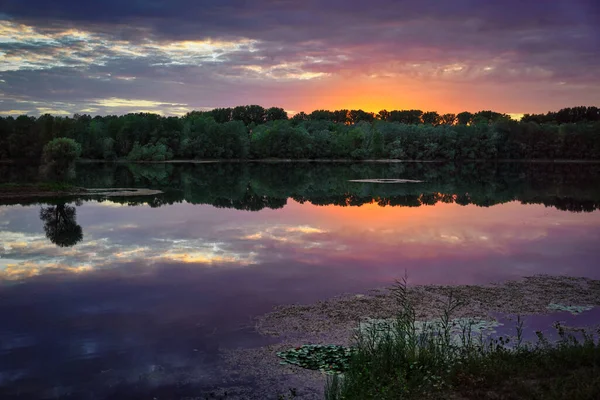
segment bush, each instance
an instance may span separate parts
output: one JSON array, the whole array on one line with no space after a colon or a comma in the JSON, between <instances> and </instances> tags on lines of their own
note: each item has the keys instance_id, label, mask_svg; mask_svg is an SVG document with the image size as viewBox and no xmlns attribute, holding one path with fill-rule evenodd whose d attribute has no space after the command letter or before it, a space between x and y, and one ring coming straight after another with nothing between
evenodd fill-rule
<instances>
[{"instance_id":1,"label":"bush","mask_svg":"<svg viewBox=\"0 0 600 400\"><path fill-rule=\"evenodd\" d=\"M419 322L404 279L394 288L393 294L398 303L397 316L389 320L368 320L361 323L357 329L356 342L349 360L344 364L343 375L333 375L328 381L325 392L326 400L399 399L557 399L598 399L600 395L600 341L590 332L583 330L569 332L558 323L554 326L560 339L553 344L540 332L536 332L539 341L533 343L523 342L523 321L518 317L515 336L494 338L483 333L486 322L452 318L463 303L449 294L438 319L430 322Z\"/></svg>"},{"instance_id":2,"label":"bush","mask_svg":"<svg viewBox=\"0 0 600 400\"><path fill-rule=\"evenodd\" d=\"M47 178L64 179L68 176L74 173L74 164L81 154L81 147L75 140L68 138L58 138L51 141L44 146L42 157L42 171L46 176Z\"/></svg>"}]
</instances>

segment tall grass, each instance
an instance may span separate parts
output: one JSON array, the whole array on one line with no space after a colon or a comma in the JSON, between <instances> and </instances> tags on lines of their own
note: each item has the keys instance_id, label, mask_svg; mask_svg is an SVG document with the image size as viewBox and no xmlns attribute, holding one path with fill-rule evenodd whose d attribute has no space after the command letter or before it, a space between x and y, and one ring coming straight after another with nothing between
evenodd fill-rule
<instances>
[{"instance_id":1,"label":"tall grass","mask_svg":"<svg viewBox=\"0 0 600 400\"><path fill-rule=\"evenodd\" d=\"M355 341L356 350L344 374L329 378L325 392L327 400L380 399L512 398L517 399L600 399L600 343L588 332L568 333L560 324L556 327L560 338L557 343L552 343L539 332L537 344L523 343L523 321L519 318L516 325L516 337L491 339L473 330L473 323L465 323L458 326L453 316L463 303L450 293L436 322L423 324L417 321L415 309L408 295L406 277L394 287L393 294L398 306L395 318L387 323L368 324L357 330Z\"/></svg>"}]
</instances>

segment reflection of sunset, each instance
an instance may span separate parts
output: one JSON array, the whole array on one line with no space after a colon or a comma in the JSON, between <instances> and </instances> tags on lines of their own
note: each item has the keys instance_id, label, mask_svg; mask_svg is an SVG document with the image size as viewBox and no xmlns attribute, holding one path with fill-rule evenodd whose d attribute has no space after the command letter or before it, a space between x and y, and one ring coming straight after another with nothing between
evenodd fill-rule
<instances>
[{"instance_id":1,"label":"reflection of sunset","mask_svg":"<svg viewBox=\"0 0 600 400\"><path fill-rule=\"evenodd\" d=\"M247 265L253 262L249 259L244 260L235 256L223 255L219 255L209 252L195 252L191 251L185 252L181 252L182 250L173 250L161 255L156 256L150 261L159 261L180 262L188 264L210 264L229 263L234 264Z\"/></svg>"},{"instance_id":2,"label":"reflection of sunset","mask_svg":"<svg viewBox=\"0 0 600 400\"><path fill-rule=\"evenodd\" d=\"M439 265L458 263L468 269L479 269L506 259L511 268L517 265L539 274L541 263L558 262L560 257L576 257L575 248L595 248L590 244L598 238L599 213L585 214L570 213L537 205L524 205L514 202L488 208L439 202L435 206L403 207L381 206L374 202L359 206L316 206L309 203L301 204L290 199L282 210L266 210L256 213L233 210L221 210L217 214L212 206L181 204L155 209L144 207L114 208L89 203L78 209L79 221L86 232L86 239L76 246L66 249L58 248L38 233L19 231L19 215L26 216L29 209L10 208L5 213L11 228L0 233L3 243L0 249L0 280L22 279L49 272L65 273L117 268L126 263L141 263L146 268L165 263L199 266L259 268L267 263L284 266L298 263L314 266L318 270L330 268L353 269L397 275L397 268L412 268L424 263ZM565 268L569 266L550 264L552 268Z\"/></svg>"}]
</instances>

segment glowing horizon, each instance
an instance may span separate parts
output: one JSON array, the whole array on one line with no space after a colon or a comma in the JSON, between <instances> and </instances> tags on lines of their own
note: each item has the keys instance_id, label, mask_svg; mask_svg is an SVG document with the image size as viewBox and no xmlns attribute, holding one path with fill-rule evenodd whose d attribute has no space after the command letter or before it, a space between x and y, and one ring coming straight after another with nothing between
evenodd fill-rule
<instances>
[{"instance_id":1,"label":"glowing horizon","mask_svg":"<svg viewBox=\"0 0 600 400\"><path fill-rule=\"evenodd\" d=\"M101 12L73 0L63 0L49 9L43 0L6 0L0 19L0 115L39 114L71 115L77 113L99 115L150 112L167 115L181 115L190 111L253 104L281 107L292 113L318 110L360 109L375 113L384 109L416 109L446 113L487 110L516 115L556 111L564 107L600 105L600 79L593 71L600 69L600 33L596 19L599 7L586 0L562 0L545 5L534 2L520 3L518 16L509 11L512 5L460 0L445 3L408 1L402 7L390 0L377 0L368 6L352 1L352 12L341 12L335 4L260 1L251 8L226 0L216 5L202 5L188 0L140 2L134 4L106 3Z\"/></svg>"}]
</instances>

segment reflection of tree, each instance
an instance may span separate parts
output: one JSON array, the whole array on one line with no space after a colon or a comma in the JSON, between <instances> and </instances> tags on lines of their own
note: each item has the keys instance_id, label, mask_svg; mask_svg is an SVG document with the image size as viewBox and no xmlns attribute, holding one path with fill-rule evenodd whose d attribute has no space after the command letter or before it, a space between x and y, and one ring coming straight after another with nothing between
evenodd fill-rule
<instances>
[{"instance_id":1,"label":"reflection of tree","mask_svg":"<svg viewBox=\"0 0 600 400\"><path fill-rule=\"evenodd\" d=\"M600 208L600 164L524 163L372 163L347 164L275 163L208 163L210 164L147 165L136 164L132 167L120 164L104 166L100 174L96 164L82 164L79 168L88 168L88 173L82 173L78 187L103 187L105 181L96 181L107 174L113 179L110 184L116 187L143 187L163 190L166 194L153 198L112 198L111 201L126 204L149 204L153 207L185 201L192 204L209 204L213 206L256 211L266 208L282 208L290 197L301 203L309 202L316 205L359 206L374 203L385 206L416 207L441 203L488 207L513 201L545 205L574 212L590 212ZM385 179L409 178L423 181L417 184L365 184L349 182L349 180L376 178Z\"/></svg>"},{"instance_id":2,"label":"reflection of tree","mask_svg":"<svg viewBox=\"0 0 600 400\"><path fill-rule=\"evenodd\" d=\"M44 223L44 230L48 239L53 243L61 247L70 247L75 245L83 239L83 234L81 226L76 223L76 208L63 204L58 205L49 207L42 207L40 211L40 218Z\"/></svg>"}]
</instances>

